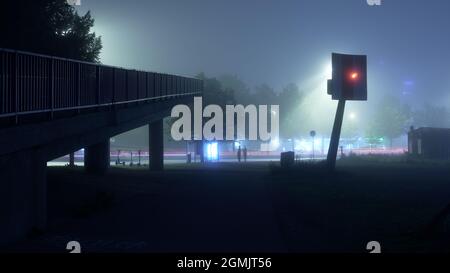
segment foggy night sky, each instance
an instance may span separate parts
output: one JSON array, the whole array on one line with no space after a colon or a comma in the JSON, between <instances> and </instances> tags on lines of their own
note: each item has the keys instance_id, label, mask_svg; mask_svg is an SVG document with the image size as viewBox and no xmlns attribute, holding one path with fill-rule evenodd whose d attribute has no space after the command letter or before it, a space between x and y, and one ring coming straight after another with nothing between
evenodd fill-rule
<instances>
[{"instance_id":1,"label":"foggy night sky","mask_svg":"<svg viewBox=\"0 0 450 273\"><path fill-rule=\"evenodd\" d=\"M424 100L439 105L449 105L450 75L450 0L384 0L381 7L369 7L365 0L183 0L138 1L112 0L82 0L82 6L77 8L82 14L90 9L95 21L94 31L103 39L102 63L152 71L193 76L200 72L205 72L207 76L219 76L226 73L237 75L251 87L257 84L266 83L278 90L283 86L291 82L297 83L304 92L316 88L314 79L320 79L331 59L331 52L367 54L369 65L369 101L386 93L393 94L413 105L422 105Z\"/></svg>"}]
</instances>

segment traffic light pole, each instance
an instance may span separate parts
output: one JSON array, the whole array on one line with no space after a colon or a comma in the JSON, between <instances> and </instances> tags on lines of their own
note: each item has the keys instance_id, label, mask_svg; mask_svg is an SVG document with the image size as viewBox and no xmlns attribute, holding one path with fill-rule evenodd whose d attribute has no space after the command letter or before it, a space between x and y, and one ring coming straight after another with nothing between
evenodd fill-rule
<instances>
[{"instance_id":1,"label":"traffic light pole","mask_svg":"<svg viewBox=\"0 0 450 273\"><path fill-rule=\"evenodd\" d=\"M338 103L335 119L332 132L329 148L327 158L327 162L328 168L331 172L335 170L336 160L339 143L341 131L342 126L346 100L344 99L340 99Z\"/></svg>"}]
</instances>

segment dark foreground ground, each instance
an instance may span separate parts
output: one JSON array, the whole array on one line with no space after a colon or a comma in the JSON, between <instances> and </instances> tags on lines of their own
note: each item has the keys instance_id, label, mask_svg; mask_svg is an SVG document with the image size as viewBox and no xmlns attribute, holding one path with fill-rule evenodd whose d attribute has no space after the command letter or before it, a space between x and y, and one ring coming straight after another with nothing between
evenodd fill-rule
<instances>
[{"instance_id":1,"label":"dark foreground ground","mask_svg":"<svg viewBox=\"0 0 450 273\"><path fill-rule=\"evenodd\" d=\"M396 158L365 158L343 159L338 165L339 171L331 176L315 165L303 164L290 171L281 170L272 163L225 163L209 165L171 166L163 173L151 172L141 169L112 168L108 174L102 177L84 174L82 169L70 169L63 167L53 167L48 169L49 189L49 230L42 234L36 233L26 240L10 246L7 251L58 252L68 252L65 245L70 241L79 241L83 252L363 252L367 252L366 245L369 241L379 241L383 252L448 252L450 248L450 234L446 214L431 228L426 229L432 221L450 202L450 165L446 163L428 162L412 162Z\"/></svg>"}]
</instances>

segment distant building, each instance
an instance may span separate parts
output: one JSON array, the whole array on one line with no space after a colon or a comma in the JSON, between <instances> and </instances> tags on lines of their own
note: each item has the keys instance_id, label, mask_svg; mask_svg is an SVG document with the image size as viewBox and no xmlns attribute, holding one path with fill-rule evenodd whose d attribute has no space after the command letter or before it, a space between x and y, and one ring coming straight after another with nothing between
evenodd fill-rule
<instances>
[{"instance_id":1,"label":"distant building","mask_svg":"<svg viewBox=\"0 0 450 273\"><path fill-rule=\"evenodd\" d=\"M437 159L450 159L450 128L435 128L423 127L417 129L411 128L408 134L408 148L409 154L415 155L426 158Z\"/></svg>"}]
</instances>

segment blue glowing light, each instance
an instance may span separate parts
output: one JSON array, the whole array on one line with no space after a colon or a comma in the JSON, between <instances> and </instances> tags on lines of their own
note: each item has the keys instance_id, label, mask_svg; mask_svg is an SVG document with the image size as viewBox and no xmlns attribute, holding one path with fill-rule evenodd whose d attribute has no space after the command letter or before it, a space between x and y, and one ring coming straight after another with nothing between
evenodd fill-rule
<instances>
[{"instance_id":1,"label":"blue glowing light","mask_svg":"<svg viewBox=\"0 0 450 273\"><path fill-rule=\"evenodd\" d=\"M207 160L210 161L216 161L219 159L218 144L217 142L206 143L206 152Z\"/></svg>"}]
</instances>

